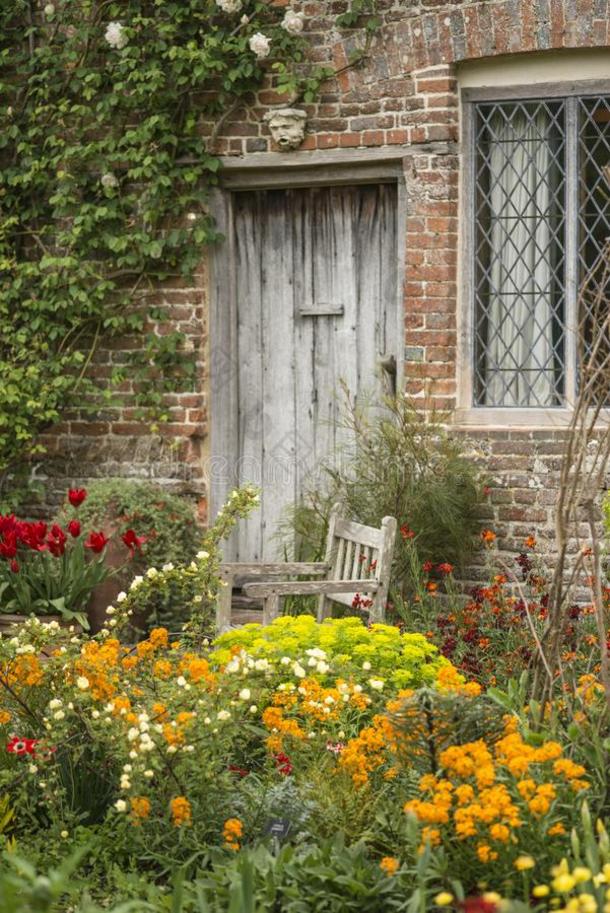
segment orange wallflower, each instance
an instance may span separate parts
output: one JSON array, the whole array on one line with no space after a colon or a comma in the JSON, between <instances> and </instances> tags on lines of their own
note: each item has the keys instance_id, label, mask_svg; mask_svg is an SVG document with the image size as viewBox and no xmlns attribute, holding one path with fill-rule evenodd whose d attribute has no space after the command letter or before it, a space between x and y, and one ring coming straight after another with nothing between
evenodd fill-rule
<instances>
[{"instance_id":1,"label":"orange wallflower","mask_svg":"<svg viewBox=\"0 0 610 913\"><path fill-rule=\"evenodd\" d=\"M170 800L170 809L172 817L172 822L174 826L179 827L192 822L192 812L191 805L187 798L183 796L178 796Z\"/></svg>"}]
</instances>

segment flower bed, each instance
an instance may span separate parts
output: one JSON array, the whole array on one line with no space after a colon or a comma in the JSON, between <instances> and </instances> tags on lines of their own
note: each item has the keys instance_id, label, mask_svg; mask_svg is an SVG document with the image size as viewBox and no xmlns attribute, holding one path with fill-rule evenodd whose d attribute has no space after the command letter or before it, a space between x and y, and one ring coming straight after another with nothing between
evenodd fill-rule
<instances>
[{"instance_id":1,"label":"flower bed","mask_svg":"<svg viewBox=\"0 0 610 913\"><path fill-rule=\"evenodd\" d=\"M474 913L558 909L608 913L604 886L610 875L610 840L591 814L603 814L606 800L606 701L593 661L586 662L587 629L583 626L573 664L578 685L545 706L528 697L528 679L511 680L502 671L503 649L517 642L527 630L521 606L497 573L473 598L437 612L437 625L423 635L350 617L318 623L309 616L281 617L267 627L248 625L209 640L210 613L220 584L218 543L257 500L254 491L235 492L191 564L147 569L108 609L104 629L92 638L31 617L12 638L0 638L0 733L6 748L0 764L0 827L10 848L0 875L0 901L8 913L73 909L88 913L87 889L104 908L133 899L133 909L185 913L275 910L279 913L423 911L449 907ZM120 641L141 598L187 575L201 595L192 601L190 619L178 635L159 625L135 645ZM451 568L424 568L425 610L438 603L441 585L453 599ZM518 562L538 596L536 612L544 614L543 578L534 557ZM478 639L489 639L476 682L465 674L472 668L473 626ZM447 650L447 618L457 645Z\"/></svg>"}]
</instances>

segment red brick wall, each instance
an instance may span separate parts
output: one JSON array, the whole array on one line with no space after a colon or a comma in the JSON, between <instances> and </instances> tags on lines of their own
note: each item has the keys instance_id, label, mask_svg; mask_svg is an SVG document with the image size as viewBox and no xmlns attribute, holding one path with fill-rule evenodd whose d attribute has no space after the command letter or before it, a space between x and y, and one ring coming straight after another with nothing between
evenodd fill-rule
<instances>
[{"instance_id":1,"label":"red brick wall","mask_svg":"<svg viewBox=\"0 0 610 913\"><path fill-rule=\"evenodd\" d=\"M319 150L398 146L404 148L407 204L404 305L405 318L406 388L411 395L424 396L438 408L452 409L456 395L456 338L458 234L459 112L454 63L469 59L552 49L610 46L610 0L379 0L383 26L374 41L369 61L363 67L348 69L325 85L319 102L308 107L308 131L302 150ZM135 421L127 384L121 408L109 408L87 423L75 415L49 439L51 455L40 471L52 473L58 484L95 475L120 474L153 478L195 494L205 504L205 484L201 457L206 438L207 416L204 394L206 331L206 284L203 272L194 288L169 287L158 294L171 305L176 325L184 330L200 355L198 390L171 398L172 422L153 435ZM487 520L496 524L507 542L518 540L537 525L551 533L553 493L560 443L552 432L505 432L481 436L480 449L487 454L496 482ZM274 151L264 114L272 105L287 104L268 84L242 109L231 113L216 138L216 153L233 156ZM347 4L330 0L295 0L294 7L304 9L315 61L345 67L356 37L335 30L333 19ZM101 353L93 369L102 382L124 353L114 347ZM203 125L211 135L215 126Z\"/></svg>"}]
</instances>

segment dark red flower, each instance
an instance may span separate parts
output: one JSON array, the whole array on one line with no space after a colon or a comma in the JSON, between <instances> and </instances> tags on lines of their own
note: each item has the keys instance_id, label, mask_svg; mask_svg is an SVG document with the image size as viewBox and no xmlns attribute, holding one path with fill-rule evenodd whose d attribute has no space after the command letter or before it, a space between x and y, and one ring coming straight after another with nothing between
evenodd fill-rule
<instances>
[{"instance_id":1,"label":"dark red flower","mask_svg":"<svg viewBox=\"0 0 610 913\"><path fill-rule=\"evenodd\" d=\"M10 563L10 570L14 573L18 573L19 571L19 564L14 558Z\"/></svg>"},{"instance_id":2,"label":"dark red flower","mask_svg":"<svg viewBox=\"0 0 610 913\"><path fill-rule=\"evenodd\" d=\"M400 534L404 540L411 539L415 537L415 532L412 530L405 524L400 527Z\"/></svg>"},{"instance_id":3,"label":"dark red flower","mask_svg":"<svg viewBox=\"0 0 610 913\"><path fill-rule=\"evenodd\" d=\"M84 544L85 548L89 549L95 553L101 553L109 540L102 531L98 532L90 532L89 535Z\"/></svg>"},{"instance_id":4,"label":"dark red flower","mask_svg":"<svg viewBox=\"0 0 610 913\"><path fill-rule=\"evenodd\" d=\"M454 569L454 566L447 562L443 562L437 566L437 571L444 575L448 575L452 573Z\"/></svg>"},{"instance_id":5,"label":"dark red flower","mask_svg":"<svg viewBox=\"0 0 610 913\"><path fill-rule=\"evenodd\" d=\"M428 560L429 561L425 561L422 565L422 570L426 573L428 573L433 569L434 565L432 561Z\"/></svg>"},{"instance_id":6,"label":"dark red flower","mask_svg":"<svg viewBox=\"0 0 610 913\"><path fill-rule=\"evenodd\" d=\"M55 557L59 557L64 554L65 548L65 544L67 540L66 535L58 524L53 524L50 531L47 536L46 540L46 544L50 553Z\"/></svg>"},{"instance_id":7,"label":"dark red flower","mask_svg":"<svg viewBox=\"0 0 610 913\"><path fill-rule=\"evenodd\" d=\"M236 765L230 764L227 769L232 773L236 773L235 774L242 778L249 775L249 771L248 770L240 767Z\"/></svg>"},{"instance_id":8,"label":"dark red flower","mask_svg":"<svg viewBox=\"0 0 610 913\"><path fill-rule=\"evenodd\" d=\"M13 736L6 747L7 752L22 755L28 754L33 755L35 752L36 745L38 740L35 739L21 738L17 736Z\"/></svg>"},{"instance_id":9,"label":"dark red flower","mask_svg":"<svg viewBox=\"0 0 610 913\"><path fill-rule=\"evenodd\" d=\"M472 897L468 897L462 902L460 904L461 909L466 913L494 913L497 909L497 905L494 901L488 900L481 896L476 896Z\"/></svg>"},{"instance_id":10,"label":"dark red flower","mask_svg":"<svg viewBox=\"0 0 610 913\"><path fill-rule=\"evenodd\" d=\"M80 535L80 520L70 520L67 527L68 531L73 538L77 540Z\"/></svg>"},{"instance_id":11,"label":"dark red flower","mask_svg":"<svg viewBox=\"0 0 610 913\"><path fill-rule=\"evenodd\" d=\"M17 536L15 532L5 532L2 541L0 541L0 556L1 556L7 559L15 559L17 552Z\"/></svg>"},{"instance_id":12,"label":"dark red flower","mask_svg":"<svg viewBox=\"0 0 610 913\"><path fill-rule=\"evenodd\" d=\"M274 756L274 758L278 772L285 776L292 774L293 770L293 766L288 756L285 753L281 752Z\"/></svg>"},{"instance_id":13,"label":"dark red flower","mask_svg":"<svg viewBox=\"0 0 610 913\"><path fill-rule=\"evenodd\" d=\"M22 542L29 548L33 550L42 551L47 550L45 539L47 532L47 526L42 520L29 523L22 523L19 535Z\"/></svg>"},{"instance_id":14,"label":"dark red flower","mask_svg":"<svg viewBox=\"0 0 610 913\"><path fill-rule=\"evenodd\" d=\"M69 502L73 507L77 508L83 503L87 496L87 492L85 488L81 489L69 489L68 494L68 498Z\"/></svg>"},{"instance_id":15,"label":"dark red flower","mask_svg":"<svg viewBox=\"0 0 610 913\"><path fill-rule=\"evenodd\" d=\"M146 542L148 537L144 536L138 537L133 529L128 529L121 537L125 545L133 552L140 549L142 545Z\"/></svg>"}]
</instances>

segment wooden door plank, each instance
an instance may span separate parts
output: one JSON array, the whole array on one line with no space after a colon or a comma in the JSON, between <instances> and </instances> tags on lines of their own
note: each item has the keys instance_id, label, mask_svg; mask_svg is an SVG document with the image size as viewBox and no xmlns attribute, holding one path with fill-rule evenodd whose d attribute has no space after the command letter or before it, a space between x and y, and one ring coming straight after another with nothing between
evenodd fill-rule
<instances>
[{"instance_id":1,"label":"wooden door plank","mask_svg":"<svg viewBox=\"0 0 610 913\"><path fill-rule=\"evenodd\" d=\"M276 536L287 506L296 501L296 465L297 455L295 407L294 328L294 289L293 239L294 223L291 194L281 190L264 191L264 223L266 232L260 254L262 258L262 351L263 373L263 464L264 498L262 506L262 553L265 560L278 556L279 545Z\"/></svg>"}]
</instances>

